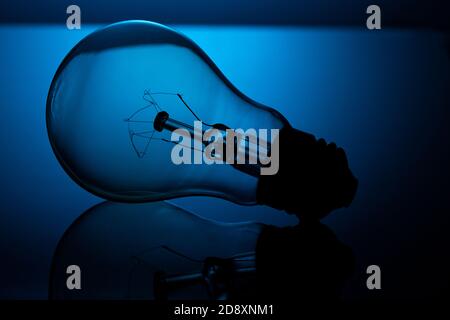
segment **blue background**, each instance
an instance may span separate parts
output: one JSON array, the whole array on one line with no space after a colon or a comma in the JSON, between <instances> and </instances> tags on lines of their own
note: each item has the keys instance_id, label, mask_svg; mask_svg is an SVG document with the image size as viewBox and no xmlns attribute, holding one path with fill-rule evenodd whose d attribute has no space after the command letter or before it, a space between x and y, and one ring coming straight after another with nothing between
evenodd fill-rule
<instances>
[{"instance_id":1,"label":"blue background","mask_svg":"<svg viewBox=\"0 0 450 320\"><path fill-rule=\"evenodd\" d=\"M360 181L358 193L351 207L333 212L325 221L355 252L358 264L355 276L346 291L348 297L365 298L375 294L365 288L365 268L371 264L379 264L383 271L383 290L379 297L407 299L439 296L449 288L449 206L450 176L449 133L450 82L449 41L444 32L424 29L387 29L371 32L363 26L350 28L338 27L317 28L296 26L204 25L172 25L200 45L233 83L251 98L279 110L296 127L335 142L345 148L353 171ZM51 257L61 235L76 217L101 200L80 188L65 174L51 151L45 125L45 100L52 77L63 57L80 39L100 26L83 24L80 31L68 31L63 23L57 24L0 25L0 147L0 298L46 298ZM241 207L219 199L203 198L186 198L172 201L205 217L225 221L253 220L280 225L296 224L294 217L267 207Z\"/></svg>"},{"instance_id":2,"label":"blue background","mask_svg":"<svg viewBox=\"0 0 450 320\"><path fill-rule=\"evenodd\" d=\"M375 2L371 0L222 0L151 0L43 0L37 1L21 0L3 0L0 4L0 21L10 23L64 23L66 18L64 14L68 5L75 4L82 8L82 18L85 23L109 23L123 20L140 19L155 21L165 24L239 25L271 25L346 26L355 26L359 27L365 24L367 17L365 13L368 6L374 4L382 7L382 18L384 27L400 27L405 28L419 27L444 29L449 30L450 24L448 17L448 5L446 0L379 0Z\"/></svg>"}]
</instances>

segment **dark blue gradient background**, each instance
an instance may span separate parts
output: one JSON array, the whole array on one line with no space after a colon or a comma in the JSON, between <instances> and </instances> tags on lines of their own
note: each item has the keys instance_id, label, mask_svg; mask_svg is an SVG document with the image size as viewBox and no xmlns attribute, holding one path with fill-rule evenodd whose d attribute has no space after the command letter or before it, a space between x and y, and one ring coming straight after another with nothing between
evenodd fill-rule
<instances>
[{"instance_id":1,"label":"dark blue gradient background","mask_svg":"<svg viewBox=\"0 0 450 320\"><path fill-rule=\"evenodd\" d=\"M346 291L347 297L366 298L375 295L365 288L365 268L371 264L381 265L383 290L375 294L381 298L418 299L438 297L448 290L450 274L449 251L450 203L450 153L449 133L450 81L449 42L442 32L426 30L387 29L371 32L363 27L340 28L221 26L173 26L198 43L237 87L253 99L279 110L296 127L335 142L345 148L352 168L361 183L352 207L332 213L325 221L341 239L354 249L358 264L355 276ZM51 151L45 125L45 100L52 77L63 57L80 40L99 25L83 25L81 31L68 31L62 23L58 25L0 25L0 151L0 298L46 298L51 258L59 238L76 217L101 200L83 190L65 174ZM295 224L296 218L268 207L241 207L219 199L203 198L185 198L172 201L205 217L225 221L253 220L280 225Z\"/></svg>"}]
</instances>

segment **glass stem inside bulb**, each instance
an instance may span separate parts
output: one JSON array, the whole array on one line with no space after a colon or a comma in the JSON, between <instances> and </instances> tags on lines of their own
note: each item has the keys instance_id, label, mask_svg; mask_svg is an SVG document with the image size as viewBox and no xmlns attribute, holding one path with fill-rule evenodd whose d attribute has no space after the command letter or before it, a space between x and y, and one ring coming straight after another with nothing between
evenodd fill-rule
<instances>
[{"instance_id":1,"label":"glass stem inside bulb","mask_svg":"<svg viewBox=\"0 0 450 320\"><path fill-rule=\"evenodd\" d=\"M224 258L207 257L203 262L203 267L201 272L184 274L179 274L171 275L161 271L156 273L154 281L155 285L155 296L163 297L168 293L185 288L185 287L198 284L206 284L209 288L209 293L213 295L213 298L217 298L221 292L226 287L226 283L233 278L236 282L238 276L251 276L255 274L256 270L256 257L255 252L248 252L236 255L232 258Z\"/></svg>"},{"instance_id":2,"label":"glass stem inside bulb","mask_svg":"<svg viewBox=\"0 0 450 320\"><path fill-rule=\"evenodd\" d=\"M222 150L222 154L216 153L214 155L214 159L218 159L230 164L236 169L252 176L258 177L260 174L261 163L257 161L258 157L258 153L267 155L270 150L270 146L266 140L259 140L255 137L243 139L233 137L229 137L229 128L222 124L218 124L214 125L206 125L211 128L219 131L222 137L222 141L223 145ZM182 129L188 132L193 139L196 140L206 147L213 142L203 137L207 136L207 130L201 129L201 134L198 134L195 127L185 123L169 117L169 113L162 111L157 114L153 123L156 131L162 132L163 130L167 130L173 132L179 129ZM234 151L231 158L227 156L227 142L232 139ZM239 150L243 150L243 154L239 156ZM250 159L253 159L253 164ZM192 149L194 147L188 146Z\"/></svg>"}]
</instances>

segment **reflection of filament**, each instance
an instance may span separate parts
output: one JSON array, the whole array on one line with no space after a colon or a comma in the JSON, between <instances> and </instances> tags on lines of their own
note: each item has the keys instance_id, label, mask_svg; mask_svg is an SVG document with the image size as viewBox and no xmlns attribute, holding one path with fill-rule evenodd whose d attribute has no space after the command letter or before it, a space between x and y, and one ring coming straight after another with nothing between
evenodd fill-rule
<instances>
[{"instance_id":1,"label":"reflection of filament","mask_svg":"<svg viewBox=\"0 0 450 320\"><path fill-rule=\"evenodd\" d=\"M222 279L215 277L215 272L211 273L210 269L224 268L225 272L236 275L253 274L256 270L256 266L255 251L236 254L226 258L219 258L207 257L203 260L195 259L190 257L167 246L156 246L138 255L133 257L138 263L142 262L148 266L152 266L152 264L139 257L157 249L162 249L170 253L194 263L204 264L200 271L194 272L169 274L157 267L153 265L154 273L153 272L154 282L154 294L156 299L167 299L167 294L171 291L195 285L205 285L209 294L213 298L217 298L217 293L215 289ZM128 290L130 294L130 289L132 268L129 273Z\"/></svg>"}]
</instances>

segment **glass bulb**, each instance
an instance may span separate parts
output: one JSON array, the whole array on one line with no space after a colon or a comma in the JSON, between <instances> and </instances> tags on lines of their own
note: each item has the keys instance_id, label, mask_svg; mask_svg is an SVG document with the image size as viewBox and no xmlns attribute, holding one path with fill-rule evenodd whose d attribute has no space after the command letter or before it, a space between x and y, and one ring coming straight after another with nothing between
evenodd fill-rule
<instances>
[{"instance_id":1,"label":"glass bulb","mask_svg":"<svg viewBox=\"0 0 450 320\"><path fill-rule=\"evenodd\" d=\"M111 200L131 202L151 201L189 195L207 195L221 197L243 205L261 203L294 212L311 211L312 203L327 203L326 209L319 209L321 213L350 203L356 189L356 181L348 169L344 152L333 144L318 144L313 136L293 129L281 114L248 98L232 85L211 60L194 42L174 30L159 24L143 21L128 21L114 24L90 34L74 47L62 62L53 79L47 99L47 124L50 141L57 158L71 177L83 187L95 194ZM206 164L176 165L171 157L175 142L171 140L173 131L182 128L192 133L195 121L202 121L204 128L215 128L224 132L227 128L240 129L280 129L280 172L272 176L260 176L261 163L254 165L212 165ZM195 151L204 151L205 143L196 146L195 141L190 145L195 163ZM289 190L292 184L304 183L293 196ZM246 157L250 150L263 150L261 142L255 149L249 147L250 142L246 142ZM305 208L298 206L299 200L308 203ZM304 158L306 153L307 161L295 159L300 156ZM270 152L273 142L265 148ZM318 161L327 156L326 163ZM334 170L330 179L330 167ZM320 193L321 201L316 201Z\"/></svg>"}]
</instances>

